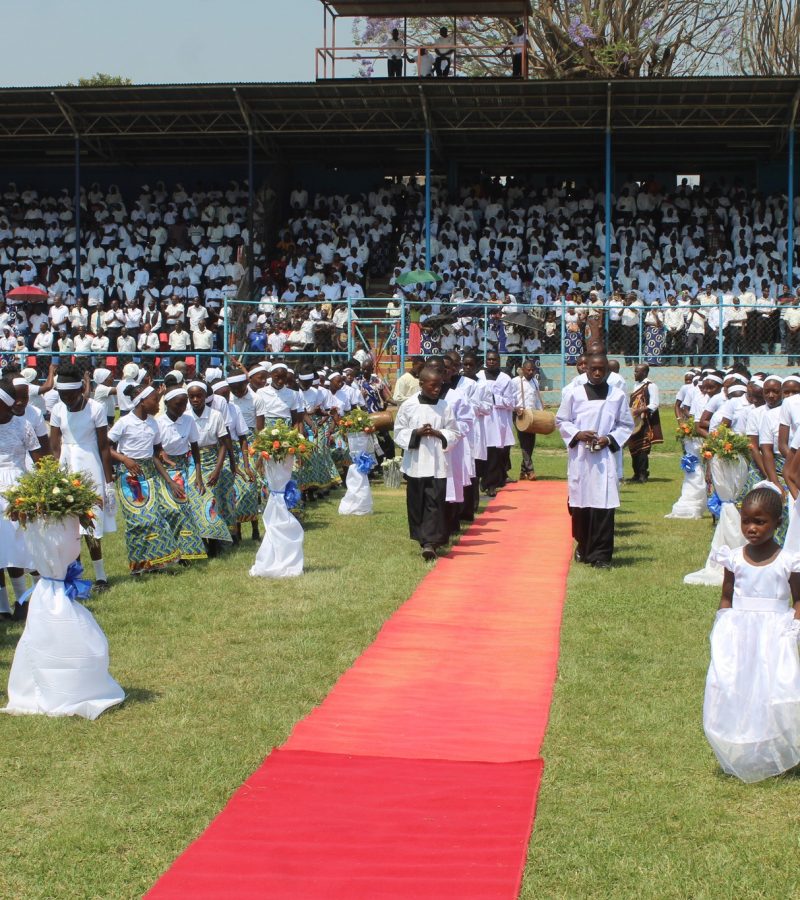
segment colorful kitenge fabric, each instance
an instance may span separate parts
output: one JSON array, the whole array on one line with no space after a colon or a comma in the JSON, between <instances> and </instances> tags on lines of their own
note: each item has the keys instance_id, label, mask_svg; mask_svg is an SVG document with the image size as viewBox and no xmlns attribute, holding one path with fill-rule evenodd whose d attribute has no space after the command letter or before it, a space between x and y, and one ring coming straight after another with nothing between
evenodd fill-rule
<instances>
[{"instance_id":1,"label":"colorful kitenge fabric","mask_svg":"<svg viewBox=\"0 0 800 900\"><path fill-rule=\"evenodd\" d=\"M211 488L206 487L204 493L200 495L195 486L196 469L193 456L189 452L181 461L181 465L185 470L185 479L189 487L187 494L200 536L205 540L215 540L227 542L232 542L232 536L224 520L218 512L216 496Z\"/></svg>"},{"instance_id":2,"label":"colorful kitenge fabric","mask_svg":"<svg viewBox=\"0 0 800 900\"><path fill-rule=\"evenodd\" d=\"M166 488L151 459L137 461L142 473L135 476L122 466L117 479L121 506L126 528L125 537L130 569L134 573L156 570L177 561L181 556L173 530L170 526L164 495Z\"/></svg>"},{"instance_id":3,"label":"colorful kitenge fabric","mask_svg":"<svg viewBox=\"0 0 800 900\"><path fill-rule=\"evenodd\" d=\"M260 491L258 483L250 480L244 475L244 462L241 445L234 442L234 453L240 474L235 477L234 482L236 523L257 521L259 517L260 505Z\"/></svg>"},{"instance_id":4,"label":"colorful kitenge fabric","mask_svg":"<svg viewBox=\"0 0 800 900\"><path fill-rule=\"evenodd\" d=\"M201 499L193 480L189 478L189 468L186 456L173 460L174 465L166 468L171 478L180 484L186 495L186 500L177 501L164 484L165 502L165 513L177 542L182 560L194 560L207 558L200 521L196 513L197 501Z\"/></svg>"},{"instance_id":5,"label":"colorful kitenge fabric","mask_svg":"<svg viewBox=\"0 0 800 900\"><path fill-rule=\"evenodd\" d=\"M328 418L320 415L314 415L312 419L317 430L315 435L308 437L314 448L310 458L303 462L296 474L296 479L300 490L327 490L341 482L329 448Z\"/></svg>"},{"instance_id":6,"label":"colorful kitenge fabric","mask_svg":"<svg viewBox=\"0 0 800 900\"><path fill-rule=\"evenodd\" d=\"M212 493L214 497L216 513L229 529L235 526L236 521L234 478L226 459L223 464L217 482L213 487L209 487L208 481L216 467L218 455L218 448L214 446L200 448L200 455L203 478L206 485L206 493Z\"/></svg>"},{"instance_id":7,"label":"colorful kitenge fabric","mask_svg":"<svg viewBox=\"0 0 800 900\"><path fill-rule=\"evenodd\" d=\"M660 365L661 363L666 334L662 326L649 325L644 328L644 348L645 362L649 365Z\"/></svg>"}]
</instances>

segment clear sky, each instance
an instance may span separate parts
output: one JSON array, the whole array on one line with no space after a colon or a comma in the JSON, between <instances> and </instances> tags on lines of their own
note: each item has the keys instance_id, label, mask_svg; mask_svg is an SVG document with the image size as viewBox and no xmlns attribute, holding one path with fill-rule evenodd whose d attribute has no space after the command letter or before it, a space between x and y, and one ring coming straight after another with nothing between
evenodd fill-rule
<instances>
[{"instance_id":1,"label":"clear sky","mask_svg":"<svg viewBox=\"0 0 800 900\"><path fill-rule=\"evenodd\" d=\"M0 86L56 86L99 72L126 76L138 83L310 81L315 77L314 48L322 43L322 6L319 0L2 0L3 47L0 56ZM336 42L349 45L349 20L345 20Z\"/></svg>"}]
</instances>

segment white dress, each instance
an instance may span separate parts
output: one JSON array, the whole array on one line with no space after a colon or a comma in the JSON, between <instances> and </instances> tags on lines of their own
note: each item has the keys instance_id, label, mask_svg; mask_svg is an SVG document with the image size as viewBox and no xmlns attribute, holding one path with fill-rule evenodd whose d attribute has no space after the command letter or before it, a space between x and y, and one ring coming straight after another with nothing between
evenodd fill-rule
<instances>
[{"instance_id":1,"label":"white dress","mask_svg":"<svg viewBox=\"0 0 800 900\"><path fill-rule=\"evenodd\" d=\"M750 783L782 773L800 763L800 657L797 644L799 627L791 607L789 577L792 572L800 572L800 557L782 550L768 566L754 566L744 559L744 547L732 550L725 545L713 554L717 563L735 574L735 583L732 608L719 610L711 634L711 659L706 682L703 716L705 733L724 771Z\"/></svg>"},{"instance_id":2,"label":"white dress","mask_svg":"<svg viewBox=\"0 0 800 900\"><path fill-rule=\"evenodd\" d=\"M60 464L75 472L83 472L93 480L98 494L102 499L105 494L105 476L98 446L96 433L98 428L107 428L107 419L105 406L96 400L88 399L83 409L77 412L70 411L63 402L59 401L52 410L50 424L60 429L62 438L61 445ZM102 507L95 507L95 529L91 532L81 529L82 534L90 534L94 537L100 539L106 534L117 531L114 511L110 510L106 513Z\"/></svg>"},{"instance_id":3,"label":"white dress","mask_svg":"<svg viewBox=\"0 0 800 900\"><path fill-rule=\"evenodd\" d=\"M7 519L4 514L8 504L1 494L15 485L20 476L25 472L28 451L39 449L40 445L29 422L24 417L13 417L9 422L0 426L0 569L11 567L33 569L33 564L24 541L22 532L18 524Z\"/></svg>"}]
</instances>

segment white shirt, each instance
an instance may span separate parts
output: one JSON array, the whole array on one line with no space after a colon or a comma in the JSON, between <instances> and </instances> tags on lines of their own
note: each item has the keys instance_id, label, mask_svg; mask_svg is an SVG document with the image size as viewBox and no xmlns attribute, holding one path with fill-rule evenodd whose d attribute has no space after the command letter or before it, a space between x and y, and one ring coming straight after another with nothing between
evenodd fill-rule
<instances>
[{"instance_id":1,"label":"white shirt","mask_svg":"<svg viewBox=\"0 0 800 900\"><path fill-rule=\"evenodd\" d=\"M136 460L152 459L154 447L160 443L160 432L158 423L153 416L148 416L143 420L132 413L119 418L108 432L108 439L117 444L117 451L121 454Z\"/></svg>"},{"instance_id":2,"label":"white shirt","mask_svg":"<svg viewBox=\"0 0 800 900\"><path fill-rule=\"evenodd\" d=\"M227 427L224 419L221 413L206 406L200 416L192 411L192 415L195 420L198 433L198 445L202 448L217 445L220 439L225 437L228 433Z\"/></svg>"},{"instance_id":3,"label":"white shirt","mask_svg":"<svg viewBox=\"0 0 800 900\"><path fill-rule=\"evenodd\" d=\"M451 407L443 398L434 404L421 403L419 393L404 402L400 407L395 421L394 434L395 443L403 449L402 471L410 478L421 478L430 477L446 479L448 474L448 463L446 454L460 438ZM446 447L437 437L422 437L417 444L414 434L414 430L428 423L435 429L441 431L445 439Z\"/></svg>"},{"instance_id":4,"label":"white shirt","mask_svg":"<svg viewBox=\"0 0 800 900\"><path fill-rule=\"evenodd\" d=\"M267 418L283 419L290 423L292 418L292 411L296 406L297 402L294 391L287 387L277 390L270 384L258 390L255 395L255 415Z\"/></svg>"},{"instance_id":5,"label":"white shirt","mask_svg":"<svg viewBox=\"0 0 800 900\"><path fill-rule=\"evenodd\" d=\"M182 414L178 419L173 421L166 412L155 417L160 429L162 449L167 455L173 457L183 456L188 452L192 443L199 443L199 434L195 417L187 413Z\"/></svg>"}]
</instances>

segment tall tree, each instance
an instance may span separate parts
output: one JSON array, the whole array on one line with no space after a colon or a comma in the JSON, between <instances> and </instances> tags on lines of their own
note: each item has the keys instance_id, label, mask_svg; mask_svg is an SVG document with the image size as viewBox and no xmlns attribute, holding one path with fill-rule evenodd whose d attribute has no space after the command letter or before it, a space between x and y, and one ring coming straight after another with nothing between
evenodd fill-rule
<instances>
[{"instance_id":1,"label":"tall tree","mask_svg":"<svg viewBox=\"0 0 800 900\"><path fill-rule=\"evenodd\" d=\"M538 0L528 22L529 44L528 70L532 77L555 79L559 78L694 75L716 70L724 56L730 54L730 44L740 26L743 0ZM466 46L459 54L459 69L467 75L498 75L510 72L510 58L502 50L514 33L515 21L480 18L457 21L458 42ZM364 18L355 21L353 34L356 45L380 45L387 40L392 28L403 29L400 20ZM452 29L453 19L428 18L408 19L408 44L413 47L435 43L442 24ZM365 60L362 64L362 74L371 75L375 65Z\"/></svg>"},{"instance_id":2,"label":"tall tree","mask_svg":"<svg viewBox=\"0 0 800 900\"><path fill-rule=\"evenodd\" d=\"M745 5L740 46L739 67L743 74L763 76L797 76L800 72L800 6L796 0L745 0Z\"/></svg>"}]
</instances>

